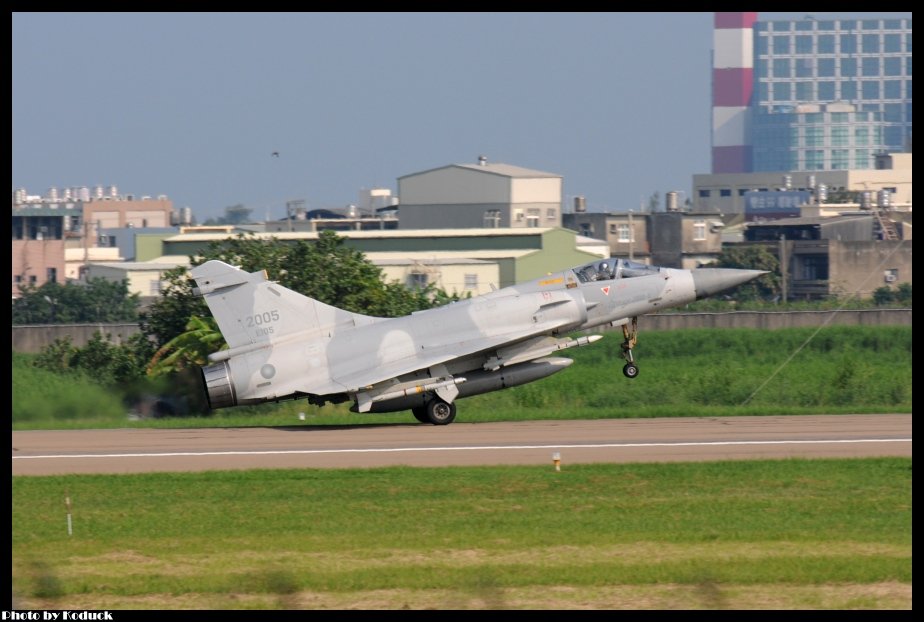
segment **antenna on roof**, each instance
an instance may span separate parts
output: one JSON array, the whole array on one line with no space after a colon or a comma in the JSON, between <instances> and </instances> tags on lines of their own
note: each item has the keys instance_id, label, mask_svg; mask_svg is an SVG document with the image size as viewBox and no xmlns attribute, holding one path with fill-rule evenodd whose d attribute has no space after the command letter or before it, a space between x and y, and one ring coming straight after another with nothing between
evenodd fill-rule
<instances>
[{"instance_id":1,"label":"antenna on roof","mask_svg":"<svg viewBox=\"0 0 924 622\"><path fill-rule=\"evenodd\" d=\"M480 166L486 166L487 162L487 158L483 155L479 155L478 158L478 162Z\"/></svg>"}]
</instances>

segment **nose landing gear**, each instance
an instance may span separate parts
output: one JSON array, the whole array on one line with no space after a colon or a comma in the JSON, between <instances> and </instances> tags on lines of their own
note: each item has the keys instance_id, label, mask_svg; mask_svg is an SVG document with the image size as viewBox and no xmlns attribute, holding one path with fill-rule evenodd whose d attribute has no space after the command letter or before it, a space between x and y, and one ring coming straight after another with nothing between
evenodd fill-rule
<instances>
[{"instance_id":1,"label":"nose landing gear","mask_svg":"<svg viewBox=\"0 0 924 622\"><path fill-rule=\"evenodd\" d=\"M637 336L638 330L637 328L638 320L637 316L631 319L631 330L626 323L622 327L624 337L624 341L621 346L622 348L622 356L628 361L623 368L623 374L628 378L632 379L638 376L639 370L635 364L632 351L637 341Z\"/></svg>"}]
</instances>

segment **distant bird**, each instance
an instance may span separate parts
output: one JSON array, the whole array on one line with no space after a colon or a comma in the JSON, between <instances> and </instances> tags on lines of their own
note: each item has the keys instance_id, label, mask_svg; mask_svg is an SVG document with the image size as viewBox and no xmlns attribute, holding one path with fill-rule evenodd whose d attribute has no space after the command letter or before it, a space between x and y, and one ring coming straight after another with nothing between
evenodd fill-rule
<instances>
[{"instance_id":1,"label":"distant bird","mask_svg":"<svg viewBox=\"0 0 924 622\"><path fill-rule=\"evenodd\" d=\"M274 157L278 158L279 156L279 152L277 151L273 151L275 152L272 152L271 156Z\"/></svg>"}]
</instances>

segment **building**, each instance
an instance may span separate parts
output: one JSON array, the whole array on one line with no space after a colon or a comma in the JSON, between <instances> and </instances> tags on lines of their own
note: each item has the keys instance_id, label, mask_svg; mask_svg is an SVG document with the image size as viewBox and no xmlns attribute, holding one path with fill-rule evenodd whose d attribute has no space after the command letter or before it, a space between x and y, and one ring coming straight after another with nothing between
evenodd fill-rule
<instances>
[{"instance_id":1,"label":"building","mask_svg":"<svg viewBox=\"0 0 924 622\"><path fill-rule=\"evenodd\" d=\"M726 220L734 216L746 216L754 201L769 201L790 193L806 193L812 202L842 202L845 194L855 199L861 199L865 195L877 198L880 191L887 191L889 204L895 208L910 209L912 201L912 153L879 154L874 160L875 168L813 171L698 174L693 176L693 208L700 211L709 211L722 214Z\"/></svg>"},{"instance_id":2,"label":"building","mask_svg":"<svg viewBox=\"0 0 924 622\"><path fill-rule=\"evenodd\" d=\"M85 278L87 265L94 260L112 261L120 259L119 249L114 247L106 229L145 227L169 227L173 213L172 202L165 196L136 198L132 195L121 196L114 186L105 191L100 185L93 191L86 187L59 190L53 187L43 196L29 195L23 187L14 191L12 206L12 296L18 297L20 285L27 284L38 287L47 282L61 282Z\"/></svg>"},{"instance_id":3,"label":"building","mask_svg":"<svg viewBox=\"0 0 924 622\"><path fill-rule=\"evenodd\" d=\"M819 299L831 296L869 298L876 289L885 286L894 288L903 283L912 283L912 245L904 240L881 240L876 216L868 212L854 212L832 217L800 217L746 225L744 244L759 244L767 246L780 260L784 283L784 294L787 299Z\"/></svg>"},{"instance_id":4,"label":"building","mask_svg":"<svg viewBox=\"0 0 924 622\"><path fill-rule=\"evenodd\" d=\"M811 16L796 20L758 21L756 12L717 12L714 21L712 84L712 174L870 168L876 153L909 151L912 132L912 19L816 19Z\"/></svg>"},{"instance_id":5,"label":"building","mask_svg":"<svg viewBox=\"0 0 924 622\"><path fill-rule=\"evenodd\" d=\"M725 226L717 210L680 209L677 192L668 192L665 197L665 212L632 212L590 213L586 212L582 201L575 201L575 212L563 214L563 225L591 238L595 237L607 242L610 256L667 267L689 269L715 262L722 250L722 237Z\"/></svg>"},{"instance_id":6,"label":"building","mask_svg":"<svg viewBox=\"0 0 924 622\"><path fill-rule=\"evenodd\" d=\"M477 164L456 164L398 177L400 229L520 228L555 228L561 226L562 176L501 163L490 163L482 156Z\"/></svg>"}]
</instances>

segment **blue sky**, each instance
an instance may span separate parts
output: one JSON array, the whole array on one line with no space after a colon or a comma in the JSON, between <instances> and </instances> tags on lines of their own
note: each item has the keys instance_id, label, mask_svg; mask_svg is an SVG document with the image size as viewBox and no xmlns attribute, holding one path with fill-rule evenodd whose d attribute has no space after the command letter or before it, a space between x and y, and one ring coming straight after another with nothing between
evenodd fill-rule
<instances>
[{"instance_id":1,"label":"blue sky","mask_svg":"<svg viewBox=\"0 0 924 622\"><path fill-rule=\"evenodd\" d=\"M286 199L305 199L307 207L340 207L356 202L360 188L385 187L397 191L397 177L455 163L475 163L479 157L563 175L564 196L584 195L590 211L635 209L654 192L689 191L693 174L710 172L710 55L713 13L687 13L12 13L12 187L43 195L49 187L112 185L137 196L166 194L179 207L190 206L199 221L223 214L225 207L241 202L254 210L254 218L282 218ZM911 17L911 13L804 13L760 13L760 19L838 16Z\"/></svg>"}]
</instances>

